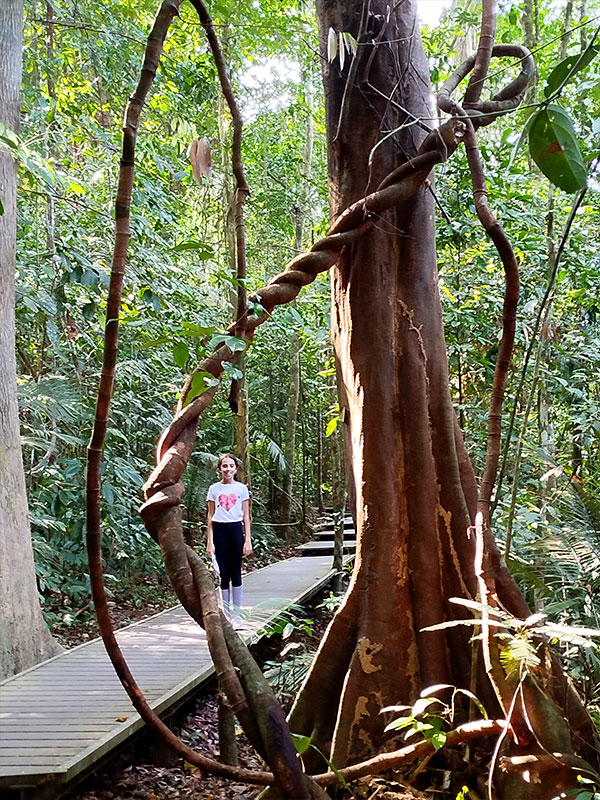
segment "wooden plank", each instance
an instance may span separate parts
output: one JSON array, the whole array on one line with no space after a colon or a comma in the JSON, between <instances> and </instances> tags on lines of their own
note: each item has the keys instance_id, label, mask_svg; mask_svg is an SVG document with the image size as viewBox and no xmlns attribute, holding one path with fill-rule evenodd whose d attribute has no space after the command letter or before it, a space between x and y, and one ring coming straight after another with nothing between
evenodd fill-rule
<instances>
[{"instance_id":1,"label":"wooden plank","mask_svg":"<svg viewBox=\"0 0 600 800\"><path fill-rule=\"evenodd\" d=\"M9 786L33 786L39 783L47 782L52 779L58 777L62 780L62 777L52 770L52 765L32 765L24 764L22 765L3 765L1 768L1 775L4 780L0 785Z\"/></svg>"},{"instance_id":2,"label":"wooden plank","mask_svg":"<svg viewBox=\"0 0 600 800\"><path fill-rule=\"evenodd\" d=\"M75 735L79 732L84 733L93 730L102 730L113 727L113 723L108 721L85 725L85 721L75 721L70 724L68 728L58 727L56 722L49 722L45 723L39 720L33 721L28 720L16 721L10 720L2 723L2 731L12 731L15 733L22 730L27 731L27 730L51 733L56 736L63 729L71 735Z\"/></svg>"},{"instance_id":3,"label":"wooden plank","mask_svg":"<svg viewBox=\"0 0 600 800\"><path fill-rule=\"evenodd\" d=\"M88 732L84 735L79 736L73 733L61 732L56 731L49 735L49 732L36 732L30 737L27 731L12 734L8 747L3 747L2 752L9 751L16 749L20 752L29 747L32 749L42 747L47 747L49 741L65 747L80 747L84 744L88 744L96 739L96 736Z\"/></svg>"},{"instance_id":4,"label":"wooden plank","mask_svg":"<svg viewBox=\"0 0 600 800\"><path fill-rule=\"evenodd\" d=\"M95 639L0 683L0 786L27 786L46 780L70 781L144 726L113 671L102 642ZM156 713L162 713L181 700L214 674L203 630L178 606L117 632L120 645L136 679ZM277 617L286 605L300 602L326 582L331 575L331 558L292 558L244 576L246 641L256 641L261 628Z\"/></svg>"},{"instance_id":5,"label":"wooden plank","mask_svg":"<svg viewBox=\"0 0 600 800\"><path fill-rule=\"evenodd\" d=\"M81 749L77 744L73 745L63 744L55 745L46 741L45 745L36 743L32 746L27 748L27 754L32 756L35 759L42 757L51 757L57 760L57 756L63 758L71 755ZM0 756L0 760L7 760L19 757L23 754L23 748L18 749L12 746L3 746Z\"/></svg>"}]
</instances>

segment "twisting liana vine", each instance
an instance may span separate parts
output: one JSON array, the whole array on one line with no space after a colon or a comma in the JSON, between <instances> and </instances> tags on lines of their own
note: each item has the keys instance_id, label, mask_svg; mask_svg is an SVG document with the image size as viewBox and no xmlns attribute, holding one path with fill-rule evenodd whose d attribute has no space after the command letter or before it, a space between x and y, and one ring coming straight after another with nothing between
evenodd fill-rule
<instances>
[{"instance_id":1,"label":"twisting liana vine","mask_svg":"<svg viewBox=\"0 0 600 800\"><path fill-rule=\"evenodd\" d=\"M219 611L211 579L201 559L184 543L181 522L182 476L193 448L199 417L212 401L218 389L215 385L189 401L194 375L204 371L221 381L225 362L232 362L236 354L224 344L207 357L189 377L183 389L173 421L158 440L155 468L144 485L145 502L139 510L148 530L161 547L167 571L180 601L195 620L205 627L212 656L229 701L249 737L274 773L246 770L222 764L200 754L183 744L155 715L135 681L120 650L111 623L103 581L101 547L100 464L106 433L118 351L118 323L130 231L129 222L134 170L134 156L141 111L153 81L167 32L183 0L164 0L148 38L139 84L129 101L124 119L122 155L115 209L116 229L107 310L104 353L94 425L88 452L86 497L87 505L87 536L92 592L101 633L116 672L141 717L183 758L207 772L259 785L278 784L286 797L324 797L316 783L329 784L339 779L333 772L314 779L302 775L281 708L241 641ZM447 158L464 139L471 150L471 159L475 165L474 131L519 106L534 70L533 58L526 48L516 45L492 45L494 35L487 34L489 44L458 68L442 88L440 104L450 110L452 118L427 136L416 155L389 174L376 191L356 202L337 218L326 236L291 261L280 274L251 296L251 310L238 303L237 318L226 331L244 339L249 346L257 327L270 318L275 306L293 301L301 289L336 263L343 248L367 234L378 215L409 200L425 183L433 167ZM479 98L490 57L517 57L521 63L520 75L491 100L480 102ZM189 0L198 13L213 52L222 87L234 119L234 138L239 136L241 122L210 16L201 0ZM234 155L237 190L236 233L243 238L243 204L249 191L239 162ZM449 100L457 85L475 68L463 107ZM350 768L353 777L381 771L372 761ZM485 209L483 186L476 191L478 207ZM482 733L476 726L464 733L465 738ZM497 368L498 375L507 369L502 361ZM404 761L412 756L403 752Z\"/></svg>"}]
</instances>

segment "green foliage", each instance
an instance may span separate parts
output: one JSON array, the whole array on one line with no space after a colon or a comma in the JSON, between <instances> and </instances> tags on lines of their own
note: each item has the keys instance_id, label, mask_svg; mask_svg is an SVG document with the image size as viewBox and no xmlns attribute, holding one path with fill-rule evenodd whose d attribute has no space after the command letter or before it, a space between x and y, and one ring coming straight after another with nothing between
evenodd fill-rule
<instances>
[{"instance_id":1,"label":"green foliage","mask_svg":"<svg viewBox=\"0 0 600 800\"><path fill-rule=\"evenodd\" d=\"M289 705L305 678L316 654L316 650L307 645L307 638L313 635L314 621L305 617L302 606L293 605L282 609L275 620L259 630L257 637L280 635L282 642L287 642L276 659L265 662L263 669L266 678L283 704ZM261 614L260 606L253 609L253 614ZM272 612L272 605L268 602L264 607ZM299 637L301 641L292 641L294 636Z\"/></svg>"},{"instance_id":2,"label":"green foliage","mask_svg":"<svg viewBox=\"0 0 600 800\"><path fill-rule=\"evenodd\" d=\"M316 650L306 648L303 644L293 642L284 647L277 659L265 662L263 670L266 677L280 701L285 705L289 705L304 681L316 654Z\"/></svg>"},{"instance_id":3,"label":"green foliage","mask_svg":"<svg viewBox=\"0 0 600 800\"><path fill-rule=\"evenodd\" d=\"M431 743L436 751L442 748L446 743L448 731L455 723L457 712L463 713L459 703L461 697L466 698L478 708L483 717L487 719L487 714L481 702L470 691L457 688L447 684L440 684L426 688L422 691L419 698L412 706L402 705L385 707L380 710L381 715L393 712L409 712L394 719L386 725L385 732L405 730L404 739L408 739L416 734ZM450 702L443 702L436 694L451 689Z\"/></svg>"},{"instance_id":4,"label":"green foliage","mask_svg":"<svg viewBox=\"0 0 600 800\"><path fill-rule=\"evenodd\" d=\"M581 787L573 790L567 793L566 797L573 797L577 800L600 800L600 786L597 780L592 779L588 776L578 775L577 780Z\"/></svg>"},{"instance_id":5,"label":"green foliage","mask_svg":"<svg viewBox=\"0 0 600 800\"><path fill-rule=\"evenodd\" d=\"M265 636L281 635L282 639L285 640L292 636L292 634L299 632L311 636L313 629L314 621L306 618L304 615L302 606L292 604L282 609L276 620L271 622L265 627L260 630L258 635Z\"/></svg>"},{"instance_id":6,"label":"green foliage","mask_svg":"<svg viewBox=\"0 0 600 800\"><path fill-rule=\"evenodd\" d=\"M342 600L344 595L337 595L332 592L330 592L328 596L325 598L317 605L317 609L324 609L331 614L335 612L339 606Z\"/></svg>"},{"instance_id":7,"label":"green foliage","mask_svg":"<svg viewBox=\"0 0 600 800\"><path fill-rule=\"evenodd\" d=\"M585 651L590 650L597 654L598 646L593 638L600 637L600 629L550 622L545 613L537 613L524 620L514 617L499 607L485 606L478 602L460 598L449 598L451 602L476 612L473 619L458 619L431 626L423 630L440 630L459 625L473 626L477 629L482 628L479 636L490 635L497 639L500 646L500 660L507 676L520 681L527 675L535 675L536 669L540 665L539 646L542 641L562 649L565 658L572 657L574 648ZM485 612L488 633L484 633L482 620Z\"/></svg>"},{"instance_id":8,"label":"green foliage","mask_svg":"<svg viewBox=\"0 0 600 800\"><path fill-rule=\"evenodd\" d=\"M546 84L544 88L544 95L549 98L560 92L567 82L579 72L587 67L598 54L600 51L600 46L590 44L587 48L583 49L580 53L570 56L562 60L552 71L546 80Z\"/></svg>"},{"instance_id":9,"label":"green foliage","mask_svg":"<svg viewBox=\"0 0 600 800\"><path fill-rule=\"evenodd\" d=\"M542 171L555 185L568 192L575 192L585 187L587 179L587 169L578 146L572 122L566 111L556 104L550 104L536 112L529 129L529 146L531 155Z\"/></svg>"},{"instance_id":10,"label":"green foliage","mask_svg":"<svg viewBox=\"0 0 600 800\"><path fill-rule=\"evenodd\" d=\"M0 140L10 148L20 167L17 297L17 342L23 441L40 590L47 609L63 606L68 615L87 600L87 568L84 544L83 474L99 367L113 235L112 211L116 187L123 107L139 76L140 59L156 8L154 3L113 2L77 8L68 0L54 0L51 30L34 6L26 12L22 135L1 129ZM236 351L245 349L245 342L222 333L233 317L228 292L238 290L230 269L229 245L223 222L227 215L227 193L232 181L227 153L231 131L221 106L217 74L194 9L185 3L168 36L157 79L141 118L132 204L131 239L121 315L120 354L102 477L104 546L107 568L119 585L160 568L159 551L148 537L137 514L141 485L151 470L156 439L169 420L189 370L193 375L186 403L216 383L210 375L192 370L221 341ZM225 4L212 9L231 67L232 79L245 114L244 159L253 194L247 205L249 289L261 285L292 256L294 208L301 196L305 120L312 113L305 99L300 73L313 59L298 37L289 61L299 68L276 79L281 92L277 105L271 103L272 77L266 91L244 83L251 63L270 64L294 31L309 40L316 37L313 17L288 4ZM250 397L261 398L250 407L253 457L261 462L253 481L254 519L265 520L272 505L272 479L283 466L281 430L289 324L302 329L304 366L309 375L318 373L320 353L327 334L323 323L314 338L309 328L326 317L327 284L320 278L294 310L276 315L269 334L258 333L247 358ZM213 477L212 465L202 455L231 449L232 419L221 395L200 424L198 448L186 475L185 525L196 532L205 513L206 487ZM327 203L321 106L314 112L321 124L313 169L315 180L305 238L319 236ZM187 152L194 137L207 136L213 148L213 178L196 185ZM259 523L254 537L257 559L279 543L272 530ZM305 382L306 415L314 429L320 390L311 376ZM313 491L317 480L303 466L299 439L296 486ZM225 380L243 377L237 367L225 363ZM264 401L264 380L271 380L272 403ZM305 447L314 447L315 437L307 434ZM264 32L258 42L254 25Z\"/></svg>"},{"instance_id":11,"label":"green foliage","mask_svg":"<svg viewBox=\"0 0 600 800\"><path fill-rule=\"evenodd\" d=\"M323 753L317 746L313 744L310 737L292 733L292 739L297 752L300 755L304 754L309 748L313 749L321 756L328 767L336 776L341 786L343 786L346 790L351 791L351 787L340 772L335 766Z\"/></svg>"}]
</instances>

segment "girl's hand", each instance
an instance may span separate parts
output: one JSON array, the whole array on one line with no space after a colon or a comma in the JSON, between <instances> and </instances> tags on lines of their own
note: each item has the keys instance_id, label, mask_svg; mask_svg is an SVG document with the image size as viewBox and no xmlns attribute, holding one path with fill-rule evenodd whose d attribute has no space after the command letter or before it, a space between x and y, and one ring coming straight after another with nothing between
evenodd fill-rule
<instances>
[{"instance_id":1,"label":"girl's hand","mask_svg":"<svg viewBox=\"0 0 600 800\"><path fill-rule=\"evenodd\" d=\"M243 556L248 556L252 553L253 547L252 549L252 544L249 542L244 542L243 551Z\"/></svg>"},{"instance_id":2,"label":"girl's hand","mask_svg":"<svg viewBox=\"0 0 600 800\"><path fill-rule=\"evenodd\" d=\"M206 549L208 556L212 559L213 555L214 557L215 551L214 544L210 543L207 543L207 547Z\"/></svg>"}]
</instances>

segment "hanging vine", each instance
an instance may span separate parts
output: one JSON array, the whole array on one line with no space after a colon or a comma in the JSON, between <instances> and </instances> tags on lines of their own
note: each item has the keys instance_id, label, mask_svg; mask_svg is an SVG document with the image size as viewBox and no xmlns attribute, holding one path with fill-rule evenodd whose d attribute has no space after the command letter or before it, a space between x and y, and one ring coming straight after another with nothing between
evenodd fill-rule
<instances>
[{"instance_id":1,"label":"hanging vine","mask_svg":"<svg viewBox=\"0 0 600 800\"><path fill-rule=\"evenodd\" d=\"M139 84L128 104L123 125L123 147L115 210L116 235L107 308L104 355L94 427L88 452L87 485L87 539L93 597L101 633L114 667L139 714L180 756L210 773L259 785L275 784L284 797L324 797L319 786L337 782L340 774L331 772L312 778L302 774L283 711L244 645L219 611L211 579L200 557L183 542L181 501L184 491L182 476L193 450L199 417L216 396L217 385L197 391L198 379L205 373L221 381L225 363L234 361L236 353L224 343L200 363L185 383L174 418L158 440L155 467L144 486L145 501L140 512L148 531L161 547L165 565L178 598L193 618L206 629L209 647L227 697L250 740L269 765L273 773L246 770L219 763L188 748L157 718L137 685L121 653L111 623L103 582L101 544L100 468L118 352L118 323L130 231L129 222L134 173L134 156L141 111L153 81L166 36L183 0L164 0L148 38ZM433 166L444 161L464 140L471 169L477 213L500 253L507 277L502 344L496 368L489 419L488 456L478 504L489 528L489 502L499 458L501 405L514 334L518 279L514 255L504 233L489 209L483 171L474 132L518 107L533 75L535 62L527 49L518 45L494 45L495 15L486 2L479 53L460 66L441 89L439 106L450 113L452 118L426 136L416 155L398 166L377 189L345 210L333 223L326 236L288 263L284 270L251 296L248 305L239 293L236 319L226 331L250 344L258 326L269 319L276 306L293 301L302 288L336 263L342 250L366 234L383 211L407 202L426 182ZM201 0L191 0L205 30L234 123L233 165L237 186L236 219L238 275L245 274L245 237L242 207L249 192L241 162L241 120L210 15ZM522 64L519 76L489 101L479 100L491 58L514 57ZM424 748L420 745L383 755L341 771L346 778L375 773L420 756ZM447 743L502 731L505 723L494 721L466 726L450 735ZM462 105L450 99L460 82L471 73L471 79Z\"/></svg>"}]
</instances>

